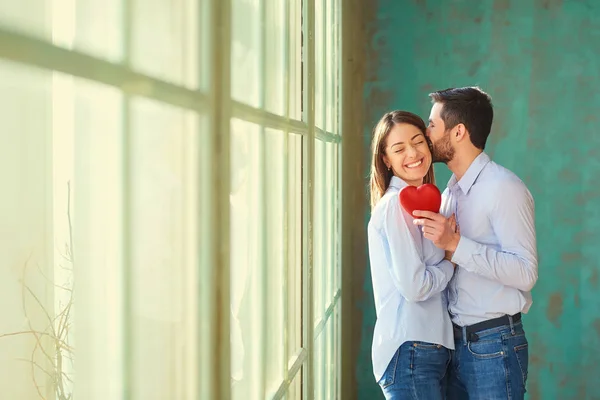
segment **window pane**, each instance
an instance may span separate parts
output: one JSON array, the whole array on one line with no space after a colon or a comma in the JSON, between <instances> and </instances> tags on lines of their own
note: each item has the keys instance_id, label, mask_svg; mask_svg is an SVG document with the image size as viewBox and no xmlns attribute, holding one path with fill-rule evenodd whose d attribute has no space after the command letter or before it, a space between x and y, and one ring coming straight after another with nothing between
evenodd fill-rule
<instances>
[{"instance_id":1,"label":"window pane","mask_svg":"<svg viewBox=\"0 0 600 400\"><path fill-rule=\"evenodd\" d=\"M332 218L334 226L332 252L333 252L332 263L332 294L335 294L341 287L340 277L341 263L341 233L340 229L341 225L341 207L339 207L341 198L340 165L339 160L341 148L341 144L336 144L333 147L332 163L333 179L332 187L334 188L333 199L334 208Z\"/></svg>"},{"instance_id":2,"label":"window pane","mask_svg":"<svg viewBox=\"0 0 600 400\"><path fill-rule=\"evenodd\" d=\"M266 147L266 163L265 167L267 172L266 189L266 203L267 255L267 302L266 363L267 394L273 396L283 381L286 366L284 340L285 331L284 318L284 311L286 307L288 293L285 289L284 271L286 270L285 253L287 246L286 227L286 182L286 149L287 143L284 132L267 129L265 141Z\"/></svg>"},{"instance_id":3,"label":"window pane","mask_svg":"<svg viewBox=\"0 0 600 400\"><path fill-rule=\"evenodd\" d=\"M291 382L285 397L286 400L300 400L302 397L302 368L296 375Z\"/></svg>"},{"instance_id":4,"label":"window pane","mask_svg":"<svg viewBox=\"0 0 600 400\"><path fill-rule=\"evenodd\" d=\"M74 9L76 28L72 31L74 48L85 53L114 62L119 62L123 60L124 42L124 31L122 21L122 17L124 1L120 0L108 0L104 1L90 0L76 0L76 7L74 7L75 0L62 0L56 3L56 7L61 3L69 3L72 5L63 4L61 14L68 14L65 10ZM61 25L55 19L54 30L61 29Z\"/></svg>"},{"instance_id":5,"label":"window pane","mask_svg":"<svg viewBox=\"0 0 600 400\"><path fill-rule=\"evenodd\" d=\"M195 359L195 332L196 320L188 307L196 301L196 292L189 282L194 281L197 263L192 255L195 247L189 230L196 223L194 191L196 193L194 151L197 147L191 139L196 133L197 125L187 112L143 99L134 99L131 109L132 120L131 143L131 239L131 262L132 336L132 384L135 399L188 398L186 378L196 379L188 374L191 360Z\"/></svg>"},{"instance_id":6,"label":"window pane","mask_svg":"<svg viewBox=\"0 0 600 400\"><path fill-rule=\"evenodd\" d=\"M215 215L211 208L211 203L214 199L214 194L211 188L212 158L213 138L210 133L209 120L208 115L201 115L199 119L199 141L198 145L199 177L200 187L198 195L199 199L199 213L198 240L199 274L197 286L199 290L197 304L198 308L197 315L203 316L199 322L198 343L200 355L196 382L200 398L207 398L212 387L211 372L215 371L211 362L214 346L211 338L211 330L214 328L210 322L215 312L219 312L214 303L212 276L213 271L212 252L216 251L215 244L220 241L212 231L212 224L207 222Z\"/></svg>"},{"instance_id":7,"label":"window pane","mask_svg":"<svg viewBox=\"0 0 600 400\"><path fill-rule=\"evenodd\" d=\"M333 132L334 94L334 70L337 60L336 47L333 46L334 32L335 28L334 23L332 6L333 0L324 0L326 7L326 11L325 15L326 21L325 27L327 32L325 36L327 57L324 58L325 66L326 69L325 74L326 98L325 96L326 106L326 119L325 130L329 132Z\"/></svg>"},{"instance_id":8,"label":"window pane","mask_svg":"<svg viewBox=\"0 0 600 400\"><path fill-rule=\"evenodd\" d=\"M327 344L327 348L325 356L325 377L330 377L326 381L326 385L323 397L333 399L333 391L338 373L337 364L334 364L333 359L335 325L336 321L332 314L328 321L324 334L326 335L325 340Z\"/></svg>"},{"instance_id":9,"label":"window pane","mask_svg":"<svg viewBox=\"0 0 600 400\"><path fill-rule=\"evenodd\" d=\"M52 224L52 188L51 184L52 170L51 158L52 100L51 94L52 84L51 73L21 65L0 60L0 106L2 118L0 118L0 177L5 195L1 198L0 217L0 232L2 236L0 247L4 265L0 270L0 286L2 313L0 320L0 334L18 332L28 329L47 331L50 322L44 313L44 308L53 316L53 301L51 296L53 265L53 247L52 238L48 237ZM2 379L2 399L39 399L33 379L46 386L50 383L42 371L32 372L31 359L49 371L52 367L40 348L36 348L36 338L32 335L17 335L0 338L0 375ZM7 7L21 5L17 2L2 2L0 16ZM25 286L40 299L41 305L31 296L24 296Z\"/></svg>"},{"instance_id":10,"label":"window pane","mask_svg":"<svg viewBox=\"0 0 600 400\"><path fill-rule=\"evenodd\" d=\"M286 149L285 137L283 132L270 129L266 129L266 163L265 167L268 174L266 182L267 210L266 216L267 230L267 330L266 334L267 346L266 368L267 372L267 394L274 394L283 380L285 370L284 341L285 328L284 323L284 312L286 305L286 293L284 289L286 283L284 279L286 242L287 242L285 218L286 214L285 181L287 165L285 161Z\"/></svg>"},{"instance_id":11,"label":"window pane","mask_svg":"<svg viewBox=\"0 0 600 400\"><path fill-rule=\"evenodd\" d=\"M266 71L266 92L265 101L267 110L279 115L285 115L286 105L284 98L285 81L284 76L285 46L287 46L285 39L285 29L287 26L287 17L284 13L285 3L286 0L264 0L266 4L266 57L265 61Z\"/></svg>"},{"instance_id":12,"label":"window pane","mask_svg":"<svg viewBox=\"0 0 600 400\"><path fill-rule=\"evenodd\" d=\"M331 132L335 133L339 135L342 133L339 125L339 121L341 117L341 111L340 94L342 90L341 83L341 54L340 25L341 11L339 3L340 0L332 0L334 8L333 13L334 26L333 31L332 56L333 63L332 70L333 68L332 76L333 85L332 124L332 128Z\"/></svg>"},{"instance_id":13,"label":"window pane","mask_svg":"<svg viewBox=\"0 0 600 400\"><path fill-rule=\"evenodd\" d=\"M289 79L290 91L289 95L290 109L290 118L298 120L302 120L302 41L302 24L301 20L302 14L300 0L289 0L290 27L289 38Z\"/></svg>"},{"instance_id":14,"label":"window pane","mask_svg":"<svg viewBox=\"0 0 600 400\"><path fill-rule=\"evenodd\" d=\"M50 41L52 40L52 8L50 0L24 0L20 1L0 1L0 27L31 35Z\"/></svg>"},{"instance_id":15,"label":"window pane","mask_svg":"<svg viewBox=\"0 0 600 400\"><path fill-rule=\"evenodd\" d=\"M239 399L255 398L259 390L259 366L255 365L259 359L262 340L260 315L263 305L259 300L261 295L259 291L262 284L260 280L260 238L262 222L258 219L259 207L259 139L260 127L254 124L235 119L231 123L231 155L230 234L231 252L230 256L231 268L231 354L232 398Z\"/></svg>"},{"instance_id":16,"label":"window pane","mask_svg":"<svg viewBox=\"0 0 600 400\"><path fill-rule=\"evenodd\" d=\"M324 112L325 79L324 72L325 61L326 55L324 54L325 48L325 29L324 25L325 7L324 2L327 0L315 0L315 76L315 125L320 128L325 129Z\"/></svg>"},{"instance_id":17,"label":"window pane","mask_svg":"<svg viewBox=\"0 0 600 400\"><path fill-rule=\"evenodd\" d=\"M333 258L333 240L338 228L335 225L334 210L336 205L333 202L336 190L334 183L333 176L337 169L335 165L334 154L334 150L337 144L326 143L325 168L324 174L325 184L325 206L327 223L325 245L326 245L325 258L326 271L324 281L324 302L322 306L324 310L328 307L331 302L334 295L332 281L333 272L336 267Z\"/></svg>"},{"instance_id":18,"label":"window pane","mask_svg":"<svg viewBox=\"0 0 600 400\"><path fill-rule=\"evenodd\" d=\"M325 262L326 242L326 230L328 223L326 219L325 199L325 144L321 140L315 139L315 161L314 204L314 212L313 210L314 226L313 255L313 270L314 316L316 325L322 317L324 309L324 298L323 294L324 286L324 279L326 268Z\"/></svg>"},{"instance_id":19,"label":"window pane","mask_svg":"<svg viewBox=\"0 0 600 400\"><path fill-rule=\"evenodd\" d=\"M302 136L290 133L289 137L288 170L289 179L288 192L288 202L289 206L288 213L288 262L287 266L288 282L287 288L288 302L288 331L287 335L288 341L288 360L295 358L302 344L302 221Z\"/></svg>"},{"instance_id":20,"label":"window pane","mask_svg":"<svg viewBox=\"0 0 600 400\"><path fill-rule=\"evenodd\" d=\"M132 4L133 23L132 28L132 49L131 61L136 70L176 84L181 84L193 89L198 87L199 66L198 59L199 36L198 31L198 2L192 0L160 1L131 0Z\"/></svg>"},{"instance_id":21,"label":"window pane","mask_svg":"<svg viewBox=\"0 0 600 400\"><path fill-rule=\"evenodd\" d=\"M120 398L123 384L122 309L123 234L122 183L122 97L118 90L67 76L56 74L54 82L54 154L55 246L59 248L68 246L71 232L74 239L72 253L76 293L74 329L77 348L86 350L75 352L75 397L97 400L108 398ZM66 212L68 208L67 186L70 182L74 226L70 233ZM55 276L65 273L61 268L55 268ZM61 294L54 292L60 302Z\"/></svg>"},{"instance_id":22,"label":"window pane","mask_svg":"<svg viewBox=\"0 0 600 400\"><path fill-rule=\"evenodd\" d=\"M260 97L260 88L265 83L261 82L259 69L260 65L260 38L259 34L261 21L260 17L258 0L232 0L232 15L231 71L231 85L232 97L236 100L243 102L255 107L259 107Z\"/></svg>"},{"instance_id":23,"label":"window pane","mask_svg":"<svg viewBox=\"0 0 600 400\"><path fill-rule=\"evenodd\" d=\"M326 375L326 331L324 330L315 338L314 347L314 368L313 372L314 380L314 399L326 399L325 393L326 381L331 377Z\"/></svg>"},{"instance_id":24,"label":"window pane","mask_svg":"<svg viewBox=\"0 0 600 400\"><path fill-rule=\"evenodd\" d=\"M334 352L332 362L334 366L340 366L342 361L341 358L341 328L340 307L336 306L334 313L334 337L333 341ZM338 368L335 374L333 394L331 398L338 399L341 395L340 391L341 381L341 367Z\"/></svg>"}]
</instances>

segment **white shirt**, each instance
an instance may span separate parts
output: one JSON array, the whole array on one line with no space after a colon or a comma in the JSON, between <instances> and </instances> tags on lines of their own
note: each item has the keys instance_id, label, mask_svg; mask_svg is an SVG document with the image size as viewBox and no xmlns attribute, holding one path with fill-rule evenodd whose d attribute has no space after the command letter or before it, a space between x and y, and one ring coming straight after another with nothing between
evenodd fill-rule
<instances>
[{"instance_id":1,"label":"white shirt","mask_svg":"<svg viewBox=\"0 0 600 400\"><path fill-rule=\"evenodd\" d=\"M489 156L484 151L473 161L460 181L452 176L444 193L441 213L448 217L454 212L462 235L452 259L458 265L453 278L448 286L449 310L455 323L463 327L505 315L513 315L519 312L527 313L532 303L531 290L538 278L538 267L533 198L524 183L512 172L490 160Z\"/></svg>"},{"instance_id":2,"label":"white shirt","mask_svg":"<svg viewBox=\"0 0 600 400\"><path fill-rule=\"evenodd\" d=\"M397 349L406 341L420 341L438 344L454 350L453 330L447 307L447 301L444 291L454 272L454 268L449 261L444 260L444 251L435 247L431 241L423 238L421 229L413 224L414 217L408 214L400 205L398 194L407 184L398 177L392 177L390 186L373 210L368 227L368 239L372 281L377 317L374 332L372 348L373 369L376 380L380 380Z\"/></svg>"}]
</instances>

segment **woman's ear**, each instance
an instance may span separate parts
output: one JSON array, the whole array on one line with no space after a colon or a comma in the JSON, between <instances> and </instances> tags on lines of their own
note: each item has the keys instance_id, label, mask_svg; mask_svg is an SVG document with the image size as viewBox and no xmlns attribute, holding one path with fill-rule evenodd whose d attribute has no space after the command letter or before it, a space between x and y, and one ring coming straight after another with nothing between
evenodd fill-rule
<instances>
[{"instance_id":1,"label":"woman's ear","mask_svg":"<svg viewBox=\"0 0 600 400\"><path fill-rule=\"evenodd\" d=\"M382 158L385 165L388 170L391 166L391 162L390 164L388 157L385 155L383 155Z\"/></svg>"}]
</instances>

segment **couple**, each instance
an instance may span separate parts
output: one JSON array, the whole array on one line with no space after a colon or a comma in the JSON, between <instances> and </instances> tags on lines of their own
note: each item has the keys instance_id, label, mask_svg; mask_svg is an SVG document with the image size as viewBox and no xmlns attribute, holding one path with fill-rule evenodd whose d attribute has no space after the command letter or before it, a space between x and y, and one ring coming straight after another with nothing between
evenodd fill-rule
<instances>
[{"instance_id":1,"label":"couple","mask_svg":"<svg viewBox=\"0 0 600 400\"><path fill-rule=\"evenodd\" d=\"M528 311L532 302L530 291L536 282L538 274L533 198L525 185L515 174L492 161L484 151L494 117L491 98L477 87L466 87L443 90L430 94L432 105L428 128L420 117L403 110L386 113L374 130L370 187L372 214L368 227L369 253L377 316L372 351L374 374L387 399L435 400L440 399L524 399L528 368L528 345L520 315ZM417 210L412 217L400 205L398 195L401 188L435 182L432 162L445 162L453 174L444 192L440 214Z\"/></svg>"}]
</instances>

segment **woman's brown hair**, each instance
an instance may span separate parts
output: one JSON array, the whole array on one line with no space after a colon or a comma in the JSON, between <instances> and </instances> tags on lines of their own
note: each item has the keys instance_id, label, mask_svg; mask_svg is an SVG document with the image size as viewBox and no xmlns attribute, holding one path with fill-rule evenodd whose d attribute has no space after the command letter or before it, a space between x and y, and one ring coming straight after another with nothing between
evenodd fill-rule
<instances>
[{"instance_id":1,"label":"woman's brown hair","mask_svg":"<svg viewBox=\"0 0 600 400\"><path fill-rule=\"evenodd\" d=\"M372 142L372 159L370 177L370 200L372 210L385 193L389 186L393 172L386 167L383 158L385 154L385 145L390 132L394 125L401 123L406 123L417 127L423 134L428 144L430 151L432 147L430 142L426 135L426 126L423 120L418 116L410 112L397 110L386 113L374 128ZM423 184L428 183L435 184L433 162L423 180Z\"/></svg>"}]
</instances>

